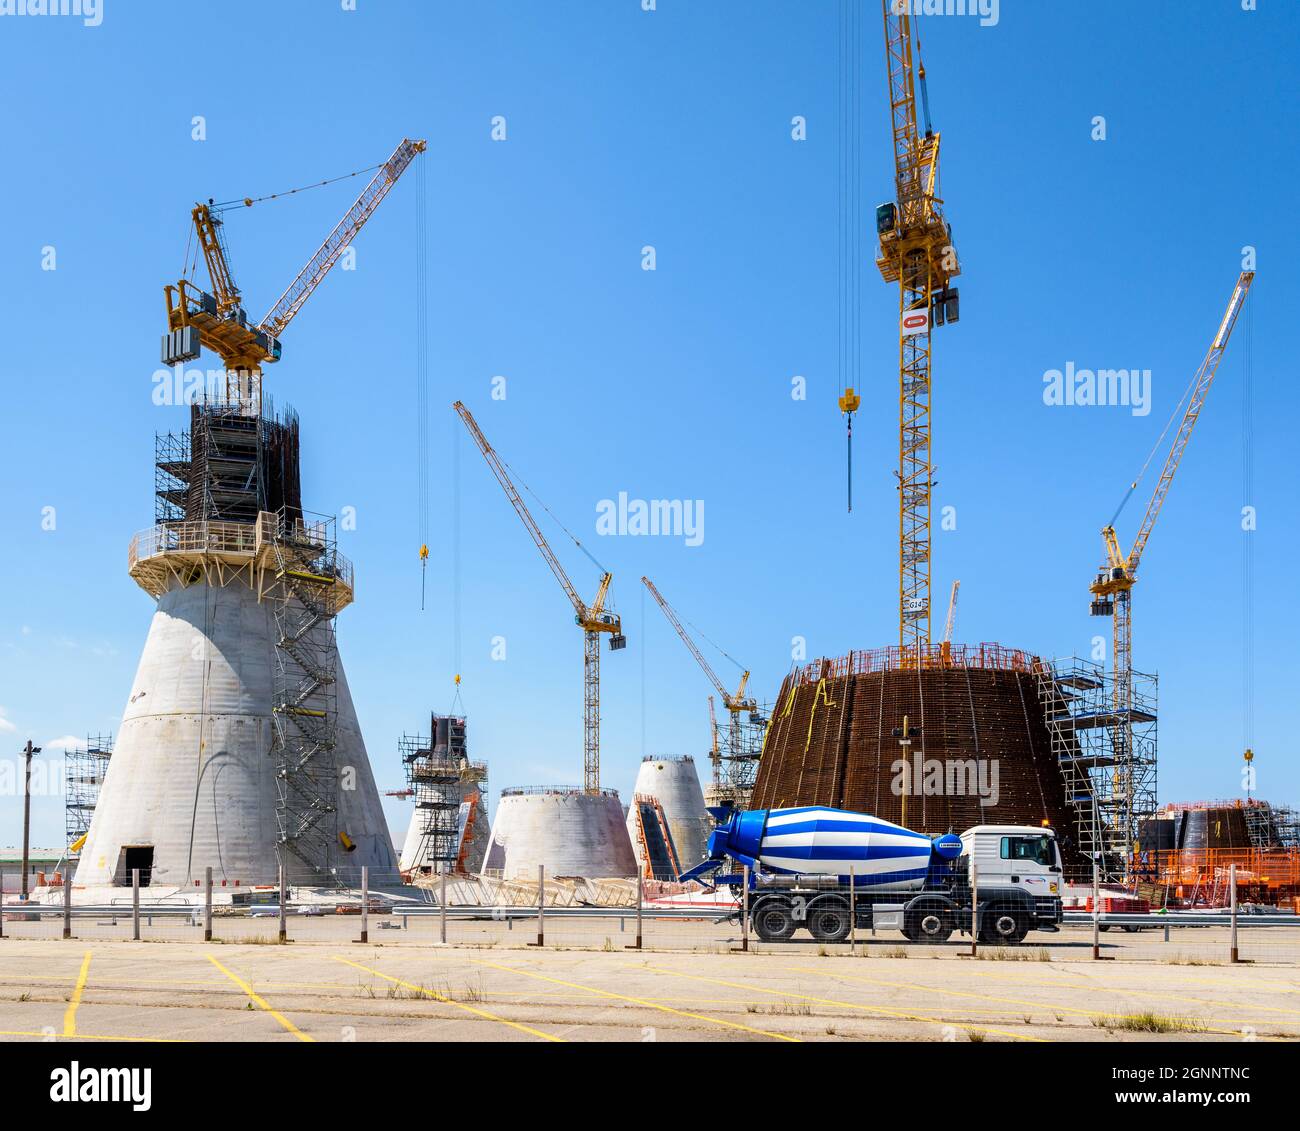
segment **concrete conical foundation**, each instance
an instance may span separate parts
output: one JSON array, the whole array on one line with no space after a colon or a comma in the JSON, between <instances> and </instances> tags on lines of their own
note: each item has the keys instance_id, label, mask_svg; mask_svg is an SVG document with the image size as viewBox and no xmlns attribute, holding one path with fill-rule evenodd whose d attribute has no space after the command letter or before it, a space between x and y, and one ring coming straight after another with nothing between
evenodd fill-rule
<instances>
[{"instance_id":1,"label":"concrete conical foundation","mask_svg":"<svg viewBox=\"0 0 1300 1131\"><path fill-rule=\"evenodd\" d=\"M213 586L202 580L189 585L174 584L159 599L75 879L77 885L130 884L126 849L152 849L151 887L167 889L192 888L210 865L216 882L248 884L277 882L277 793L272 742L272 698L276 632L273 604L240 580ZM370 867L372 885L395 879L396 861L342 665L337 665L336 696L337 829L356 846L348 852L340 842L335 862L339 879L350 887L358 883L362 864ZM320 884L321 879L290 855L289 881Z\"/></svg>"},{"instance_id":2,"label":"concrete conical foundation","mask_svg":"<svg viewBox=\"0 0 1300 1131\"><path fill-rule=\"evenodd\" d=\"M499 875L506 879L536 879L538 865L544 865L548 877L610 878L636 876L637 866L619 798L614 791L591 794L575 791L526 792L506 790L498 801L483 871L485 875Z\"/></svg>"},{"instance_id":3,"label":"concrete conical foundation","mask_svg":"<svg viewBox=\"0 0 1300 1131\"><path fill-rule=\"evenodd\" d=\"M488 839L488 820L485 800L476 786L471 786L463 791L457 823L458 829L458 850L463 860L463 867L447 870L479 873L484 863ZM438 870L439 864L433 859L434 845L426 831L427 819L418 807L411 813L399 859L399 869L403 872Z\"/></svg>"},{"instance_id":4,"label":"concrete conical foundation","mask_svg":"<svg viewBox=\"0 0 1300 1131\"><path fill-rule=\"evenodd\" d=\"M706 811L705 801L693 759L689 756L644 758L637 775L634 796L654 798L663 810L682 870L687 870L703 860L707 850L708 835L714 826ZM635 826L639 816L637 806L632 806L628 815L628 829L639 864L645 864L641 857L641 839Z\"/></svg>"}]
</instances>

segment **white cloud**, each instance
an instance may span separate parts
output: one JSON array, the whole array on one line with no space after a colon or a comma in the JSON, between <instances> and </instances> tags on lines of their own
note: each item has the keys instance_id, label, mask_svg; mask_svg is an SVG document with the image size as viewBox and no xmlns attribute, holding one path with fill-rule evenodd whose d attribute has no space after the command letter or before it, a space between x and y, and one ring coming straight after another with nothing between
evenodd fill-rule
<instances>
[{"instance_id":1,"label":"white cloud","mask_svg":"<svg viewBox=\"0 0 1300 1131\"><path fill-rule=\"evenodd\" d=\"M16 727L7 717L7 712L5 708L0 705L0 733L10 733L16 731Z\"/></svg>"},{"instance_id":2,"label":"white cloud","mask_svg":"<svg viewBox=\"0 0 1300 1131\"><path fill-rule=\"evenodd\" d=\"M41 748L48 753L57 750L66 753L70 750L82 749L85 745L84 737L67 735L47 740Z\"/></svg>"}]
</instances>

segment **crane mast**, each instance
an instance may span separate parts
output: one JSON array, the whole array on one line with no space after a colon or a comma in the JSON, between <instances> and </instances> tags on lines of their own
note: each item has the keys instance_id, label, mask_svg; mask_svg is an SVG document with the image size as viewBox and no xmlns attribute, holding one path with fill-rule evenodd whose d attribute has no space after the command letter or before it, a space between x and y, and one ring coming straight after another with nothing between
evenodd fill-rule
<instances>
[{"instance_id":1,"label":"crane mast","mask_svg":"<svg viewBox=\"0 0 1300 1131\"><path fill-rule=\"evenodd\" d=\"M1239 275L1216 333L1205 356L1193 378L1187 406L1129 553L1123 554L1114 526L1114 517L1102 531L1106 563L1090 586L1092 615L1112 617L1113 712L1112 745L1116 766L1116 793L1122 805L1131 806L1133 796L1132 783L1123 779L1129 774L1133 745L1132 591L1137 579L1138 567L1204 405L1218 367L1254 277L1254 272L1244 271ZM1115 814L1115 820L1129 827L1131 814L1126 808ZM1129 487L1129 495L1137 486L1136 481Z\"/></svg>"},{"instance_id":2,"label":"crane mast","mask_svg":"<svg viewBox=\"0 0 1300 1131\"><path fill-rule=\"evenodd\" d=\"M911 19L904 5L882 0L895 176L895 201L878 206L876 216L879 251L876 263L884 281L899 284L899 466L899 641L904 663L922 664L931 638L931 496L934 479L931 449L931 334L934 326L959 320L958 291L949 284L961 271L938 193L940 136L927 127L923 137L917 127L916 82L918 78L925 98L925 71L914 67Z\"/></svg>"},{"instance_id":3,"label":"crane mast","mask_svg":"<svg viewBox=\"0 0 1300 1131\"><path fill-rule=\"evenodd\" d=\"M603 569L596 596L590 604L583 601L520 494L507 468L481 430L471 412L462 402L458 401L452 406L458 414L546 563L560 584L574 609L575 621L584 631L584 793L599 793L600 786L600 634L610 634L610 650L622 650L626 645L619 616L604 609L613 575Z\"/></svg>"}]
</instances>

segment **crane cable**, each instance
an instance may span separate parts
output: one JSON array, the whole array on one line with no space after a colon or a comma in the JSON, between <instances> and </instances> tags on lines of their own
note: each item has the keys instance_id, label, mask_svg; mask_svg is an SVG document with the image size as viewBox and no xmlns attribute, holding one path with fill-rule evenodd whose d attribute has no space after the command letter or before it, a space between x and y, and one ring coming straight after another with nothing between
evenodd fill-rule
<instances>
[{"instance_id":1,"label":"crane cable","mask_svg":"<svg viewBox=\"0 0 1300 1131\"><path fill-rule=\"evenodd\" d=\"M839 205L837 212L837 277L838 321L837 332L838 406L846 418L847 448L847 510L852 511L852 427L854 414L860 406L861 320L862 249L861 244L861 95L860 90L861 54L860 5L853 0L839 0L837 97L839 118L837 158Z\"/></svg>"},{"instance_id":2,"label":"crane cable","mask_svg":"<svg viewBox=\"0 0 1300 1131\"><path fill-rule=\"evenodd\" d=\"M1163 445L1165 439L1175 420L1181 420L1185 406L1194 392L1200 373L1199 367L1190 380L1180 399L1174 407L1162 431L1145 460L1137 476L1131 483L1110 521L1108 525L1113 527L1131 497L1146 475L1157 452Z\"/></svg>"},{"instance_id":3,"label":"crane cable","mask_svg":"<svg viewBox=\"0 0 1300 1131\"><path fill-rule=\"evenodd\" d=\"M421 611L425 609L427 568L429 555L429 427L427 249L427 185L426 162L420 162L416 171L415 268L416 338L417 521L420 544L419 557L421 565Z\"/></svg>"},{"instance_id":4,"label":"crane cable","mask_svg":"<svg viewBox=\"0 0 1300 1131\"><path fill-rule=\"evenodd\" d=\"M1253 506L1254 486L1254 458L1253 323L1253 305L1248 305L1244 312L1242 420L1242 571L1243 703L1243 745L1248 769L1252 770L1255 704L1254 695L1254 671L1255 657L1254 634L1254 524L1245 522L1246 508Z\"/></svg>"},{"instance_id":5,"label":"crane cable","mask_svg":"<svg viewBox=\"0 0 1300 1131\"><path fill-rule=\"evenodd\" d=\"M496 456L509 472L512 479L519 483L523 488L567 536L603 574L610 572L603 565L571 531L566 527L546 504L500 455L499 451Z\"/></svg>"},{"instance_id":6,"label":"crane cable","mask_svg":"<svg viewBox=\"0 0 1300 1131\"><path fill-rule=\"evenodd\" d=\"M367 173L373 172L383 167L387 162L382 162L372 166L303 186L254 198L242 197L210 205L211 210L218 213L237 206L250 207L254 204L279 199L317 188L326 186Z\"/></svg>"},{"instance_id":7,"label":"crane cable","mask_svg":"<svg viewBox=\"0 0 1300 1131\"><path fill-rule=\"evenodd\" d=\"M699 636L709 644L734 665L742 672L748 670L744 665L737 660L690 621L686 619L685 623Z\"/></svg>"}]
</instances>

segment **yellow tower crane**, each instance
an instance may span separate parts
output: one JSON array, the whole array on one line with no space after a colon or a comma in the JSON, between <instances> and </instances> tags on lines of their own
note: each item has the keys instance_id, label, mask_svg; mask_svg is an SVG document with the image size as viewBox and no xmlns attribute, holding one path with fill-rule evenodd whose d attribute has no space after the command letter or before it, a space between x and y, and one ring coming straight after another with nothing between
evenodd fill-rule
<instances>
[{"instance_id":1,"label":"yellow tower crane","mask_svg":"<svg viewBox=\"0 0 1300 1131\"><path fill-rule=\"evenodd\" d=\"M596 596L589 605L583 601L529 510L514 482L506 465L485 437L472 414L459 400L453 405L545 561L569 598L575 612L575 622L584 631L584 792L597 794L600 788L600 633L609 634L610 651L626 648L626 641L618 614L604 610L613 575L599 564L581 544L577 543L602 572Z\"/></svg>"},{"instance_id":2,"label":"yellow tower crane","mask_svg":"<svg viewBox=\"0 0 1300 1131\"><path fill-rule=\"evenodd\" d=\"M168 329L162 340L162 363L172 365L197 359L203 346L220 356L226 372L226 400L244 406L249 413L260 413L262 365L277 362L281 357L280 336L417 155L427 148L425 140L404 139L387 160L379 166L373 178L280 297L258 324L247 319L240 290L234 280L225 239L223 213L230 207L247 207L258 202L250 197L223 205L197 204L191 212L195 235L207 269L212 293L205 292L186 277L165 288Z\"/></svg>"},{"instance_id":3,"label":"yellow tower crane","mask_svg":"<svg viewBox=\"0 0 1300 1131\"><path fill-rule=\"evenodd\" d=\"M924 65L914 66L913 33L907 6L882 0L895 176L895 200L878 206L875 219L880 246L876 263L885 281L899 284L899 589L899 640L904 663L923 664L931 637L931 495L934 477L931 454L931 328L959 320L958 290L950 284L959 273L959 264L939 192L940 135L930 128ZM916 99L918 82L925 116L925 134L918 129ZM920 61L919 36L915 60Z\"/></svg>"},{"instance_id":4,"label":"yellow tower crane","mask_svg":"<svg viewBox=\"0 0 1300 1131\"><path fill-rule=\"evenodd\" d=\"M1114 524L1140 481L1141 475L1131 484L1118 510L1102 531L1106 562L1091 585L1091 615L1112 617L1113 711L1112 745L1116 766L1116 797L1122 802L1133 793L1122 777L1128 773L1133 749L1133 683L1131 597L1141 559L1194 429L1255 273L1243 270L1239 276L1208 351L1192 379L1187 406L1131 548L1127 555L1121 551ZM1128 812L1120 811L1114 817L1128 826Z\"/></svg>"},{"instance_id":5,"label":"yellow tower crane","mask_svg":"<svg viewBox=\"0 0 1300 1131\"><path fill-rule=\"evenodd\" d=\"M742 714L748 714L752 721L758 718L757 701L751 696L746 696L745 692L750 672L744 668L735 693L729 692L685 628L675 612L648 577L643 576L641 580L715 689L730 717L729 728L729 752L732 759L739 759L742 754ZM711 755L715 796L721 797L723 787L722 758L718 748L716 723L713 724L714 740ZM710 714L713 719L713 700L710 696ZM735 781L728 783L735 789ZM738 799L733 795L730 799L734 802Z\"/></svg>"}]
</instances>

